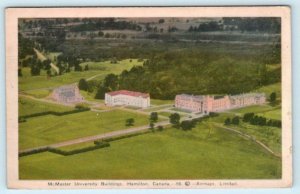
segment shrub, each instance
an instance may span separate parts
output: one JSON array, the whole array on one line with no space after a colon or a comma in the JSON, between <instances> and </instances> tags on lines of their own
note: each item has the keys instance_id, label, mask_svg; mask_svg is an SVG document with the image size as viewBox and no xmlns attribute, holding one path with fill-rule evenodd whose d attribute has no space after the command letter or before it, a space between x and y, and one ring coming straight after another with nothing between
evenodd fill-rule
<instances>
[{"instance_id":1,"label":"shrub","mask_svg":"<svg viewBox=\"0 0 300 194\"><path fill-rule=\"evenodd\" d=\"M75 107L76 109L83 110L90 110L90 109L87 104L81 103L80 104L76 104Z\"/></svg>"},{"instance_id":2,"label":"shrub","mask_svg":"<svg viewBox=\"0 0 300 194\"><path fill-rule=\"evenodd\" d=\"M157 127L158 131L163 131L164 127L160 125Z\"/></svg>"},{"instance_id":3,"label":"shrub","mask_svg":"<svg viewBox=\"0 0 300 194\"><path fill-rule=\"evenodd\" d=\"M230 125L231 124L231 120L232 119L228 118L224 121L224 125Z\"/></svg>"}]
</instances>

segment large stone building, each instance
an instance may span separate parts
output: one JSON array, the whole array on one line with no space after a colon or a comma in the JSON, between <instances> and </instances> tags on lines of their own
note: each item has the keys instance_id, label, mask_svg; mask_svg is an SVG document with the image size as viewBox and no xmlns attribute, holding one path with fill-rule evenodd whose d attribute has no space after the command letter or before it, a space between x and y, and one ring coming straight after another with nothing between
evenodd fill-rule
<instances>
[{"instance_id":1,"label":"large stone building","mask_svg":"<svg viewBox=\"0 0 300 194\"><path fill-rule=\"evenodd\" d=\"M105 93L105 104L109 106L124 105L129 106L133 106L138 107L145 108L150 106L150 95L147 93L136 92L132 91L124 90L118 90L120 91L116 91Z\"/></svg>"},{"instance_id":2,"label":"large stone building","mask_svg":"<svg viewBox=\"0 0 300 194\"><path fill-rule=\"evenodd\" d=\"M67 85L59 87L53 90L51 97L54 100L61 103L80 103L84 101L84 99L80 93L78 88L76 84L71 84L73 85Z\"/></svg>"},{"instance_id":3,"label":"large stone building","mask_svg":"<svg viewBox=\"0 0 300 194\"><path fill-rule=\"evenodd\" d=\"M184 94L176 95L175 100L175 107L193 112L197 112L206 114L210 112L218 112L231 109L244 107L247 106L259 104L262 104L266 102L266 99L265 94L261 93L246 93L248 94L232 95L219 96L201 95L192 95Z\"/></svg>"}]
</instances>

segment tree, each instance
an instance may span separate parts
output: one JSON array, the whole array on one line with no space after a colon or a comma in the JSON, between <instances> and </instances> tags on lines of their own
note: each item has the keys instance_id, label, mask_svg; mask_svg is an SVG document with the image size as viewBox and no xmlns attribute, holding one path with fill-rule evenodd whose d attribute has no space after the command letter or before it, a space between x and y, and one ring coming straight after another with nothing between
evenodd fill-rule
<instances>
[{"instance_id":1,"label":"tree","mask_svg":"<svg viewBox=\"0 0 300 194\"><path fill-rule=\"evenodd\" d=\"M100 85L95 96L96 99L104 99L105 97L105 93L109 91L109 89L107 87Z\"/></svg>"},{"instance_id":2,"label":"tree","mask_svg":"<svg viewBox=\"0 0 300 194\"><path fill-rule=\"evenodd\" d=\"M243 121L245 122L249 122L254 116L254 113L245 113L243 117Z\"/></svg>"},{"instance_id":3,"label":"tree","mask_svg":"<svg viewBox=\"0 0 300 194\"><path fill-rule=\"evenodd\" d=\"M22 69L20 67L18 70L18 76L21 77L22 77Z\"/></svg>"},{"instance_id":4,"label":"tree","mask_svg":"<svg viewBox=\"0 0 300 194\"><path fill-rule=\"evenodd\" d=\"M230 125L231 123L231 122L230 118L228 118L224 121L224 125Z\"/></svg>"},{"instance_id":5,"label":"tree","mask_svg":"<svg viewBox=\"0 0 300 194\"><path fill-rule=\"evenodd\" d=\"M273 91L270 95L270 102L273 103L276 101L276 93L274 92Z\"/></svg>"},{"instance_id":6,"label":"tree","mask_svg":"<svg viewBox=\"0 0 300 194\"><path fill-rule=\"evenodd\" d=\"M149 120L154 123L158 121L158 113L156 112L151 112Z\"/></svg>"},{"instance_id":7,"label":"tree","mask_svg":"<svg viewBox=\"0 0 300 194\"><path fill-rule=\"evenodd\" d=\"M192 121L186 120L184 121L182 121L180 125L180 127L184 130L190 130L194 127L194 123Z\"/></svg>"},{"instance_id":8,"label":"tree","mask_svg":"<svg viewBox=\"0 0 300 194\"><path fill-rule=\"evenodd\" d=\"M158 23L160 23L160 24L165 22L165 20L163 19L159 19Z\"/></svg>"},{"instance_id":9,"label":"tree","mask_svg":"<svg viewBox=\"0 0 300 194\"><path fill-rule=\"evenodd\" d=\"M88 63L87 65L85 65L84 71L88 71L89 69Z\"/></svg>"},{"instance_id":10,"label":"tree","mask_svg":"<svg viewBox=\"0 0 300 194\"><path fill-rule=\"evenodd\" d=\"M103 37L104 35L105 34L101 31L99 31L98 34L99 37Z\"/></svg>"},{"instance_id":11,"label":"tree","mask_svg":"<svg viewBox=\"0 0 300 194\"><path fill-rule=\"evenodd\" d=\"M174 113L169 116L170 123L176 126L178 126L180 123L180 115L178 113Z\"/></svg>"},{"instance_id":12,"label":"tree","mask_svg":"<svg viewBox=\"0 0 300 194\"><path fill-rule=\"evenodd\" d=\"M237 125L239 125L239 118L240 117L236 116L232 119L232 124Z\"/></svg>"},{"instance_id":13,"label":"tree","mask_svg":"<svg viewBox=\"0 0 300 194\"><path fill-rule=\"evenodd\" d=\"M87 91L89 87L87 81L84 79L80 79L78 86L80 90L82 90Z\"/></svg>"},{"instance_id":14,"label":"tree","mask_svg":"<svg viewBox=\"0 0 300 194\"><path fill-rule=\"evenodd\" d=\"M133 126L134 125L134 121L136 121L132 118L130 118L126 120L126 126Z\"/></svg>"},{"instance_id":15,"label":"tree","mask_svg":"<svg viewBox=\"0 0 300 194\"><path fill-rule=\"evenodd\" d=\"M118 76L114 74L109 74L105 77L103 85L108 88L112 91L118 89L119 85L119 83Z\"/></svg>"},{"instance_id":16,"label":"tree","mask_svg":"<svg viewBox=\"0 0 300 194\"><path fill-rule=\"evenodd\" d=\"M150 122L149 126L152 131L153 131L154 127L154 123L152 122Z\"/></svg>"}]
</instances>

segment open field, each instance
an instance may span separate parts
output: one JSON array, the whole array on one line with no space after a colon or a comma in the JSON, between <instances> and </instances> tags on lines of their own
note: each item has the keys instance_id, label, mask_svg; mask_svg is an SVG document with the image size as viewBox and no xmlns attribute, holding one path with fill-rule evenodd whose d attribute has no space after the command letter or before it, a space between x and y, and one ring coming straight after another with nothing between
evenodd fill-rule
<instances>
[{"instance_id":1,"label":"open field","mask_svg":"<svg viewBox=\"0 0 300 194\"><path fill-rule=\"evenodd\" d=\"M73 139L105 133L118 130L127 129L131 127L125 126L125 120L133 117L135 121L132 127L137 126L147 125L149 123L148 116L136 113L126 111L116 110L107 112L99 113L90 111L60 116L49 115L31 118L24 122L19 124L19 148L20 150L37 147L60 142Z\"/></svg>"},{"instance_id":2,"label":"open field","mask_svg":"<svg viewBox=\"0 0 300 194\"><path fill-rule=\"evenodd\" d=\"M281 159L272 156L252 141L246 140L234 134L223 129L215 128L209 130L205 124L200 124L191 131L184 131L172 128L166 130L162 132L151 133L112 142L109 148L92 151L70 156L63 156L54 154L49 152L22 157L19 161L20 175L20 179L256 179L276 179L281 177Z\"/></svg>"},{"instance_id":3,"label":"open field","mask_svg":"<svg viewBox=\"0 0 300 194\"><path fill-rule=\"evenodd\" d=\"M273 110L262 113L260 113L257 115L263 116L267 118L272 119L281 120L281 108L275 108L277 109L273 109Z\"/></svg>"},{"instance_id":4,"label":"open field","mask_svg":"<svg viewBox=\"0 0 300 194\"><path fill-rule=\"evenodd\" d=\"M275 92L277 96L278 99L281 99L281 83L280 82L266 86L264 86L254 91L255 92L264 92L266 94L266 98L269 99L270 94L273 92Z\"/></svg>"},{"instance_id":5,"label":"open field","mask_svg":"<svg viewBox=\"0 0 300 194\"><path fill-rule=\"evenodd\" d=\"M27 115L49 111L62 112L73 110L73 108L60 105L36 101L25 97L19 97L19 116L23 116Z\"/></svg>"},{"instance_id":6,"label":"open field","mask_svg":"<svg viewBox=\"0 0 300 194\"><path fill-rule=\"evenodd\" d=\"M164 100L156 99L152 99L150 101L152 106L153 105L159 105L170 104L174 104L174 100Z\"/></svg>"},{"instance_id":7,"label":"open field","mask_svg":"<svg viewBox=\"0 0 300 194\"><path fill-rule=\"evenodd\" d=\"M40 89L38 90L30 90L23 92L24 94L32 96L36 98L44 98L48 96L49 96L52 91L51 89Z\"/></svg>"},{"instance_id":8,"label":"open field","mask_svg":"<svg viewBox=\"0 0 300 194\"><path fill-rule=\"evenodd\" d=\"M91 70L79 72L73 71L59 76L55 76L50 78L48 78L45 71L41 69L41 75L37 76L31 76L30 72L30 68L22 68L22 72L23 76L19 78L19 89L20 91L36 89L40 89L52 87L57 87L61 85L74 83L79 81L82 77L86 79L95 76L94 79L101 80L108 74L111 73L119 74L125 69L129 70L131 68L136 65L141 65L143 62L137 62L137 59L132 59L132 62L129 62L129 58L118 62L117 64L112 64L108 61L104 62L87 62L80 64L83 65L88 64Z\"/></svg>"},{"instance_id":9,"label":"open field","mask_svg":"<svg viewBox=\"0 0 300 194\"><path fill-rule=\"evenodd\" d=\"M250 106L236 109L230 110L230 112L239 113L243 113L241 114L248 113L258 113L270 111L274 109L274 107L267 105L253 105L255 106Z\"/></svg>"}]
</instances>

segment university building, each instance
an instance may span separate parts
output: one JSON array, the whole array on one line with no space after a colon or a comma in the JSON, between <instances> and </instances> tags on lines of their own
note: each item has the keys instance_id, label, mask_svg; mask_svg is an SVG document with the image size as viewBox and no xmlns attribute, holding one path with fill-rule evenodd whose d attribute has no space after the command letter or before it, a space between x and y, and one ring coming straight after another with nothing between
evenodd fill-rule
<instances>
[{"instance_id":1,"label":"university building","mask_svg":"<svg viewBox=\"0 0 300 194\"><path fill-rule=\"evenodd\" d=\"M128 106L133 106L137 107L146 108L150 106L150 95L147 93L136 92L132 91L124 90L118 90L120 91L116 91L105 93L105 104L109 106L123 105Z\"/></svg>"},{"instance_id":2,"label":"university building","mask_svg":"<svg viewBox=\"0 0 300 194\"><path fill-rule=\"evenodd\" d=\"M259 104L263 104L266 102L266 98L264 93L246 93L248 94L232 95L219 96L201 95L192 95L184 94L176 95L175 100L175 107L193 112L197 112L207 114L210 112L218 112L231 109L244 107L247 106Z\"/></svg>"},{"instance_id":3,"label":"university building","mask_svg":"<svg viewBox=\"0 0 300 194\"><path fill-rule=\"evenodd\" d=\"M71 84L73 85L67 85L59 87L54 89L52 93L51 98L56 101L62 103L79 103L84 101L84 99L80 93L79 89L76 84Z\"/></svg>"}]
</instances>

